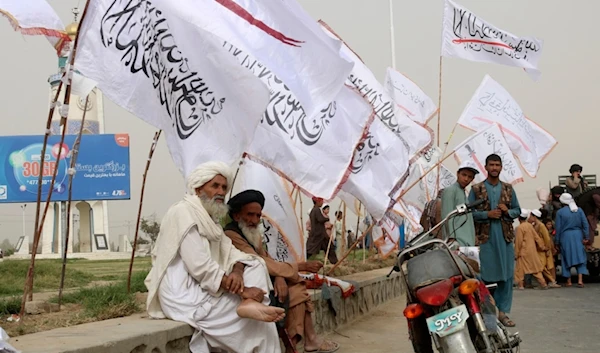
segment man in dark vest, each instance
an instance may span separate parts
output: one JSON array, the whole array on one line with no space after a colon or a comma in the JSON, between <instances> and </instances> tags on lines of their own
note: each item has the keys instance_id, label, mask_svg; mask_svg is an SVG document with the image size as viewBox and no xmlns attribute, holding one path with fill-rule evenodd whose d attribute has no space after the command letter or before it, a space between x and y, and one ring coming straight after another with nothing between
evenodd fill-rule
<instances>
[{"instance_id":1,"label":"man in dark vest","mask_svg":"<svg viewBox=\"0 0 600 353\"><path fill-rule=\"evenodd\" d=\"M497 287L493 295L500 313L500 319L506 327L515 327L514 322L509 319L507 315L511 310L513 293L514 270L515 262L513 220L519 216L521 212L517 197L512 185L500 181L500 174L502 170L502 160L497 154L491 154L486 159L487 179L483 182L473 185L469 197L470 204L480 199L485 200L473 213L475 224L476 240L480 247L480 267L482 280L487 283L496 283Z\"/></svg>"}]
</instances>

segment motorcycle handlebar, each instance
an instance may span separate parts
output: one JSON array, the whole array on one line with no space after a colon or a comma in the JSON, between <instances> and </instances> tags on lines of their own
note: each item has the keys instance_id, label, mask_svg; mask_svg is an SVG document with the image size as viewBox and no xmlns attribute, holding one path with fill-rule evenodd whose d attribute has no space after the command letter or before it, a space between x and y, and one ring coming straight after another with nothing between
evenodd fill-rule
<instances>
[{"instance_id":1,"label":"motorcycle handlebar","mask_svg":"<svg viewBox=\"0 0 600 353\"><path fill-rule=\"evenodd\" d=\"M485 199L479 199L469 204L462 204L456 207L456 209L450 213L442 220L430 230L418 236L414 239L406 244L406 248L410 247L418 243L436 230L438 229L446 223L452 218L460 214L464 214L473 211L474 208L484 203Z\"/></svg>"}]
</instances>

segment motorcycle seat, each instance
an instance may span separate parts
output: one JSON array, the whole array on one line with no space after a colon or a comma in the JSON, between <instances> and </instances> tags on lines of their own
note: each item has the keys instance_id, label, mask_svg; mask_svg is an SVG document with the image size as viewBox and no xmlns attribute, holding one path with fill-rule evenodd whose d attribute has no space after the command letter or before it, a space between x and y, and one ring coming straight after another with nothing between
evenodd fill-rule
<instances>
[{"instance_id":1,"label":"motorcycle seat","mask_svg":"<svg viewBox=\"0 0 600 353\"><path fill-rule=\"evenodd\" d=\"M460 271L453 259L454 256L445 249L436 249L421 254L407 261L407 280L409 289L414 290L427 285L456 276L461 275ZM471 275L471 271L461 258L455 257L461 269L467 276Z\"/></svg>"}]
</instances>

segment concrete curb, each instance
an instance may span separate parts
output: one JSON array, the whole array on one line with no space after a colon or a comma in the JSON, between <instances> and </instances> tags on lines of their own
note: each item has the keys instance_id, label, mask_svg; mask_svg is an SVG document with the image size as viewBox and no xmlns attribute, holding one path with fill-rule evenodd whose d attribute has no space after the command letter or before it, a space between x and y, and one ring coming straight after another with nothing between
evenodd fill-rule
<instances>
[{"instance_id":1,"label":"concrete curb","mask_svg":"<svg viewBox=\"0 0 600 353\"><path fill-rule=\"evenodd\" d=\"M188 343L194 330L188 325L168 320L153 320L142 314L138 314L133 316L85 324L16 337L10 340L11 344L25 353L189 353ZM343 277L342 279L355 281L360 283L356 293L341 301L336 314L328 302L321 299L321 291L313 291L312 296L315 306L313 318L318 332L329 332L366 314L385 302L398 297L404 293L399 277L396 273L389 278L385 277L391 268L386 268Z\"/></svg>"}]
</instances>

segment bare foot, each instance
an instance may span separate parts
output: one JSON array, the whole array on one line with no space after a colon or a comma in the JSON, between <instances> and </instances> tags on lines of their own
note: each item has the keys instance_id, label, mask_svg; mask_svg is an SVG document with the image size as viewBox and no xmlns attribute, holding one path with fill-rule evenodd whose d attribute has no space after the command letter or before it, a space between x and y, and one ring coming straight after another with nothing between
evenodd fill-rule
<instances>
[{"instance_id":1,"label":"bare foot","mask_svg":"<svg viewBox=\"0 0 600 353\"><path fill-rule=\"evenodd\" d=\"M251 299L245 299L238 307L236 311L239 316L245 318L253 319L258 321L269 322L275 322L279 321L285 317L285 310L282 308L271 307L255 301Z\"/></svg>"}]
</instances>

